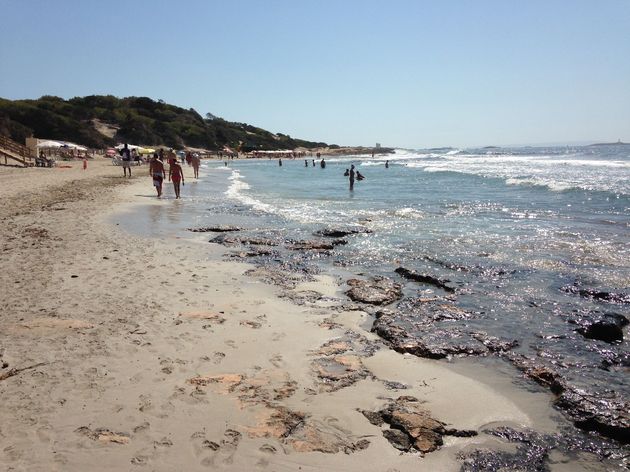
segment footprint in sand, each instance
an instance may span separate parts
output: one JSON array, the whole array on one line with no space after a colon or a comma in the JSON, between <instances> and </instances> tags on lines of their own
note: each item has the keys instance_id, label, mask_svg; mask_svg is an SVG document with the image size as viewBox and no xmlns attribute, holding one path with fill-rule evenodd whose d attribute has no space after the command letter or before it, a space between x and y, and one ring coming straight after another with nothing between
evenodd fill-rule
<instances>
[{"instance_id":1,"label":"footprint in sand","mask_svg":"<svg viewBox=\"0 0 630 472\"><path fill-rule=\"evenodd\" d=\"M218 364L221 363L226 356L226 354L222 352L216 351L218 352L214 352L213 356L213 360L214 364Z\"/></svg>"},{"instance_id":2,"label":"footprint in sand","mask_svg":"<svg viewBox=\"0 0 630 472\"><path fill-rule=\"evenodd\" d=\"M282 355L278 354L275 355L269 359L270 362L274 367L279 368L284 365L284 363Z\"/></svg>"},{"instance_id":3,"label":"footprint in sand","mask_svg":"<svg viewBox=\"0 0 630 472\"><path fill-rule=\"evenodd\" d=\"M225 343L228 347L230 347L234 349L238 349L237 348L236 344L234 340L226 340Z\"/></svg>"},{"instance_id":4,"label":"footprint in sand","mask_svg":"<svg viewBox=\"0 0 630 472\"><path fill-rule=\"evenodd\" d=\"M224 438L218 442L207 439L205 431L201 431L194 433L191 437L194 452L197 457L201 458L200 463L206 467L215 467L215 463L219 461L225 464L231 464L235 453L242 436L242 434L235 430L229 429L224 432Z\"/></svg>"}]
</instances>

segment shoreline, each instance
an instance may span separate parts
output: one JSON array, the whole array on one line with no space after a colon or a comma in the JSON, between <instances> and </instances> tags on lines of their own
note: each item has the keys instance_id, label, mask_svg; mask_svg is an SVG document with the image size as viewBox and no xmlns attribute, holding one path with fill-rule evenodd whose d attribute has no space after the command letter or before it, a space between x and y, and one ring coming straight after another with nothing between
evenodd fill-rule
<instances>
[{"instance_id":1,"label":"shoreline","mask_svg":"<svg viewBox=\"0 0 630 472\"><path fill-rule=\"evenodd\" d=\"M461 470L457 454L481 447L505 448L505 444L483 433L473 437L444 436L444 446L421 457L418 452L400 454L382 435L384 428L371 424L359 410L375 411L399 396L416 396L433 418L459 430L482 431L485 426L496 423L556 431L549 394L527 392L510 385L509 379L489 374L478 360L458 361L456 370L441 362L396 353L363 327L368 315L362 310L334 310L325 304L297 305L279 296L278 289L244 273L256 266L222 259L226 248L173 236L157 239L126 232L112 223L122 211L134 211L153 190L146 169L121 187L121 170L108 162L85 171L50 169L0 170L0 182L13 181L2 214L3 265L0 283L13 289L3 298L0 337L0 361L8 364L0 373L41 364L0 381L0 395L7 400L0 416L0 465L31 470L106 470L146 465L155 470L222 468L243 471L256 466L273 470L295 470L299 465L317 470ZM294 293L313 291L333 297L343 296L333 277L322 275L316 281L296 286ZM171 199L150 204L173 205Z\"/></svg>"}]
</instances>

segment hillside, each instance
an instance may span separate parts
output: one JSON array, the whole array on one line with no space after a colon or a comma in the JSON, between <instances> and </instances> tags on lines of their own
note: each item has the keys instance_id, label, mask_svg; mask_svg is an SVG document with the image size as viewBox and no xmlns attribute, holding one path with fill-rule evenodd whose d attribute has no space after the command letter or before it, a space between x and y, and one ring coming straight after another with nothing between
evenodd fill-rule
<instances>
[{"instance_id":1,"label":"hillside","mask_svg":"<svg viewBox=\"0 0 630 472\"><path fill-rule=\"evenodd\" d=\"M44 96L35 100L9 100L0 98L0 133L22 143L29 136L69 141L95 148L101 148L123 142L178 148L193 147L220 150L226 146L244 151L324 147L326 143L319 143L296 139L280 133L276 134L244 123L228 122L209 113L204 118L193 109L186 109L144 97L134 97L118 98L110 95L104 96L94 95L67 100L52 96Z\"/></svg>"}]
</instances>

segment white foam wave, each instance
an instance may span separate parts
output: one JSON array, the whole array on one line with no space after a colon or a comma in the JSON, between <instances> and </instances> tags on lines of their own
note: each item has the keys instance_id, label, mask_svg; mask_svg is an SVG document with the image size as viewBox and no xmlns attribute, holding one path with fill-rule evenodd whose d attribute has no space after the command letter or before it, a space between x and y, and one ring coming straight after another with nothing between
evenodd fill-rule
<instances>
[{"instance_id":1,"label":"white foam wave","mask_svg":"<svg viewBox=\"0 0 630 472\"><path fill-rule=\"evenodd\" d=\"M270 213L274 210L272 206L258 200L242 192L251 189L249 185L241 179L241 173L237 170L232 170L232 174L228 179L232 182L224 194L229 198L237 200L244 204L252 206L254 209Z\"/></svg>"}]
</instances>

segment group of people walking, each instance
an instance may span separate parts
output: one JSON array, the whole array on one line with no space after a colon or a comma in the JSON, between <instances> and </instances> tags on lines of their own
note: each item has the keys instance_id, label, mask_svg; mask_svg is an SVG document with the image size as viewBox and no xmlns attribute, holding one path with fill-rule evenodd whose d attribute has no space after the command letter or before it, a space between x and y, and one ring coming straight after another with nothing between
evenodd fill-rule
<instances>
[{"instance_id":1,"label":"group of people walking","mask_svg":"<svg viewBox=\"0 0 630 472\"><path fill-rule=\"evenodd\" d=\"M180 198L181 187L187 184L184 178L184 171L178 161L177 156L172 149L166 152L162 148L160 151L153 154L149 163L149 174L153 180L153 185L157 193L159 199L162 195L162 186L167 175L164 165L165 159L168 163L168 178L169 182L173 182L173 190L175 190L175 198ZM199 179L199 168L201 162L198 156L189 152L182 159L182 164L185 162L193 168L195 178ZM131 161L131 154L126 144L125 144L120 153L123 159L123 171L127 177L127 169L129 172L129 177L131 177L131 165L125 166L125 162Z\"/></svg>"}]
</instances>

